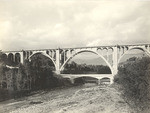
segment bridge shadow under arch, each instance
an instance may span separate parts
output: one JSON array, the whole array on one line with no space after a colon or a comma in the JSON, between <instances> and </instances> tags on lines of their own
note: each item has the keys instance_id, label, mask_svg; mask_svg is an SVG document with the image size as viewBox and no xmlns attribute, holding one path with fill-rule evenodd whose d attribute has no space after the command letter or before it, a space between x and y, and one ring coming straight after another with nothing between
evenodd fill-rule
<instances>
[{"instance_id":1,"label":"bridge shadow under arch","mask_svg":"<svg viewBox=\"0 0 150 113\"><path fill-rule=\"evenodd\" d=\"M92 83L96 83L97 84L98 83L98 79L94 77L85 76L81 77L83 76L79 77L78 77L74 79L74 84L79 84Z\"/></svg>"}]
</instances>

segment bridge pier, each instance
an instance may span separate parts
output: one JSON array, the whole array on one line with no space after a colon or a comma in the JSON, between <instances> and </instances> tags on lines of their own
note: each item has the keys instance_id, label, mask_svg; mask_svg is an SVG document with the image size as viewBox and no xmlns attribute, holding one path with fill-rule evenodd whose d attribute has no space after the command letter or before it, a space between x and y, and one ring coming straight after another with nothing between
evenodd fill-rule
<instances>
[{"instance_id":1,"label":"bridge pier","mask_svg":"<svg viewBox=\"0 0 150 113\"><path fill-rule=\"evenodd\" d=\"M70 77L71 84L74 84L75 80L71 78Z\"/></svg>"},{"instance_id":2,"label":"bridge pier","mask_svg":"<svg viewBox=\"0 0 150 113\"><path fill-rule=\"evenodd\" d=\"M24 59L23 52L18 53L20 54L20 63L23 64L24 64Z\"/></svg>"},{"instance_id":3,"label":"bridge pier","mask_svg":"<svg viewBox=\"0 0 150 113\"><path fill-rule=\"evenodd\" d=\"M101 83L100 79L97 80L97 85L100 85Z\"/></svg>"},{"instance_id":4,"label":"bridge pier","mask_svg":"<svg viewBox=\"0 0 150 113\"><path fill-rule=\"evenodd\" d=\"M56 73L59 74L60 74L60 50L58 48L56 51Z\"/></svg>"},{"instance_id":5,"label":"bridge pier","mask_svg":"<svg viewBox=\"0 0 150 113\"><path fill-rule=\"evenodd\" d=\"M112 57L113 61L113 73L112 71L113 76L117 74L118 70L118 49L116 45L114 48L113 46L113 59Z\"/></svg>"},{"instance_id":6,"label":"bridge pier","mask_svg":"<svg viewBox=\"0 0 150 113\"><path fill-rule=\"evenodd\" d=\"M114 84L113 83L114 78L113 80L114 77L114 75L112 75L113 77L111 77L110 80L110 84Z\"/></svg>"},{"instance_id":7,"label":"bridge pier","mask_svg":"<svg viewBox=\"0 0 150 113\"><path fill-rule=\"evenodd\" d=\"M56 74L60 74L60 70L56 70L55 72Z\"/></svg>"}]
</instances>

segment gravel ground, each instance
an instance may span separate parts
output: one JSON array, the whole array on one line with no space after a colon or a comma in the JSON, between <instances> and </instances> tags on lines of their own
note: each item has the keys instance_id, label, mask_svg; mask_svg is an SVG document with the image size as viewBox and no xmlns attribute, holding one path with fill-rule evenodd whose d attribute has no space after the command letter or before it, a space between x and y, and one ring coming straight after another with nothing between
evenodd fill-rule
<instances>
[{"instance_id":1,"label":"gravel ground","mask_svg":"<svg viewBox=\"0 0 150 113\"><path fill-rule=\"evenodd\" d=\"M60 89L56 89L51 91L39 91L38 93L31 96L26 97L15 100L11 100L0 103L0 113L130 113L130 110L128 106L121 97L119 92L113 88L109 87L105 87L93 85L85 84L87 85L73 87L69 88Z\"/></svg>"}]
</instances>

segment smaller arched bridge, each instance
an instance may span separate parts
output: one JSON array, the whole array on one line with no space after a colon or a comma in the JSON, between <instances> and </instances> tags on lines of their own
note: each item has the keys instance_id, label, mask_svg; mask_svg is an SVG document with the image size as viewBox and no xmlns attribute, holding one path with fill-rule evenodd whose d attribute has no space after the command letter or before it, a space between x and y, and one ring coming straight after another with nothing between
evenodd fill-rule
<instances>
[{"instance_id":1,"label":"smaller arched bridge","mask_svg":"<svg viewBox=\"0 0 150 113\"><path fill-rule=\"evenodd\" d=\"M100 84L101 80L101 79L106 78L110 80L110 85L113 81L113 77L112 74L62 74L60 75L64 78L69 78L73 84L76 78L85 77L96 78L97 79L97 83Z\"/></svg>"},{"instance_id":2,"label":"smaller arched bridge","mask_svg":"<svg viewBox=\"0 0 150 113\"><path fill-rule=\"evenodd\" d=\"M67 63L74 57L79 54L85 52L90 52L95 54L104 60L107 65L110 69L112 74L111 81L113 77L117 72L118 66L120 62L120 61L125 54L131 50L136 49L141 50L147 54L149 57L150 55L150 44L134 44L132 45L118 45L102 46L84 47L70 48L66 48L48 49L28 50L14 51L2 51L3 55L2 53L3 58L6 58L10 60L15 62L22 63L22 65L27 58L30 62L32 56L39 53L42 54L50 59L53 63L54 64L56 73L60 73L64 68ZM96 78L102 78L98 74Z\"/></svg>"}]
</instances>

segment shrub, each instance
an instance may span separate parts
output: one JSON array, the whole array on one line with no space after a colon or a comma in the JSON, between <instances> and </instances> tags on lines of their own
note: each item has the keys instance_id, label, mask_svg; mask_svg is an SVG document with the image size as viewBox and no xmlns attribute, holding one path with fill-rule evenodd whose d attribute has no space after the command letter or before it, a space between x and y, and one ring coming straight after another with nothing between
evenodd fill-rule
<instances>
[{"instance_id":1,"label":"shrub","mask_svg":"<svg viewBox=\"0 0 150 113\"><path fill-rule=\"evenodd\" d=\"M127 101L130 105L131 107L135 108L136 111L140 112L142 110L148 109L149 105L150 97L150 58L146 57L142 57L144 58L135 58L137 59L130 61L131 60L127 60L125 64L118 68L118 73L115 77L114 79L114 83L116 83L120 85L121 86L120 90L121 89L123 93L123 95Z\"/></svg>"},{"instance_id":2,"label":"shrub","mask_svg":"<svg viewBox=\"0 0 150 113\"><path fill-rule=\"evenodd\" d=\"M24 96L32 91L37 90L46 89L50 89L58 87L66 86L70 86L71 84L70 80L60 77L60 75L56 75L53 71L53 67L50 61L47 57L38 55L38 56L33 57L33 59L30 63L29 60L25 60L25 63L23 64L18 64L18 68L9 68L7 65L6 67L6 62L4 62L1 58L1 52L0 54L0 101L1 101L12 98L16 98ZM9 66L11 67L13 66Z\"/></svg>"}]
</instances>

